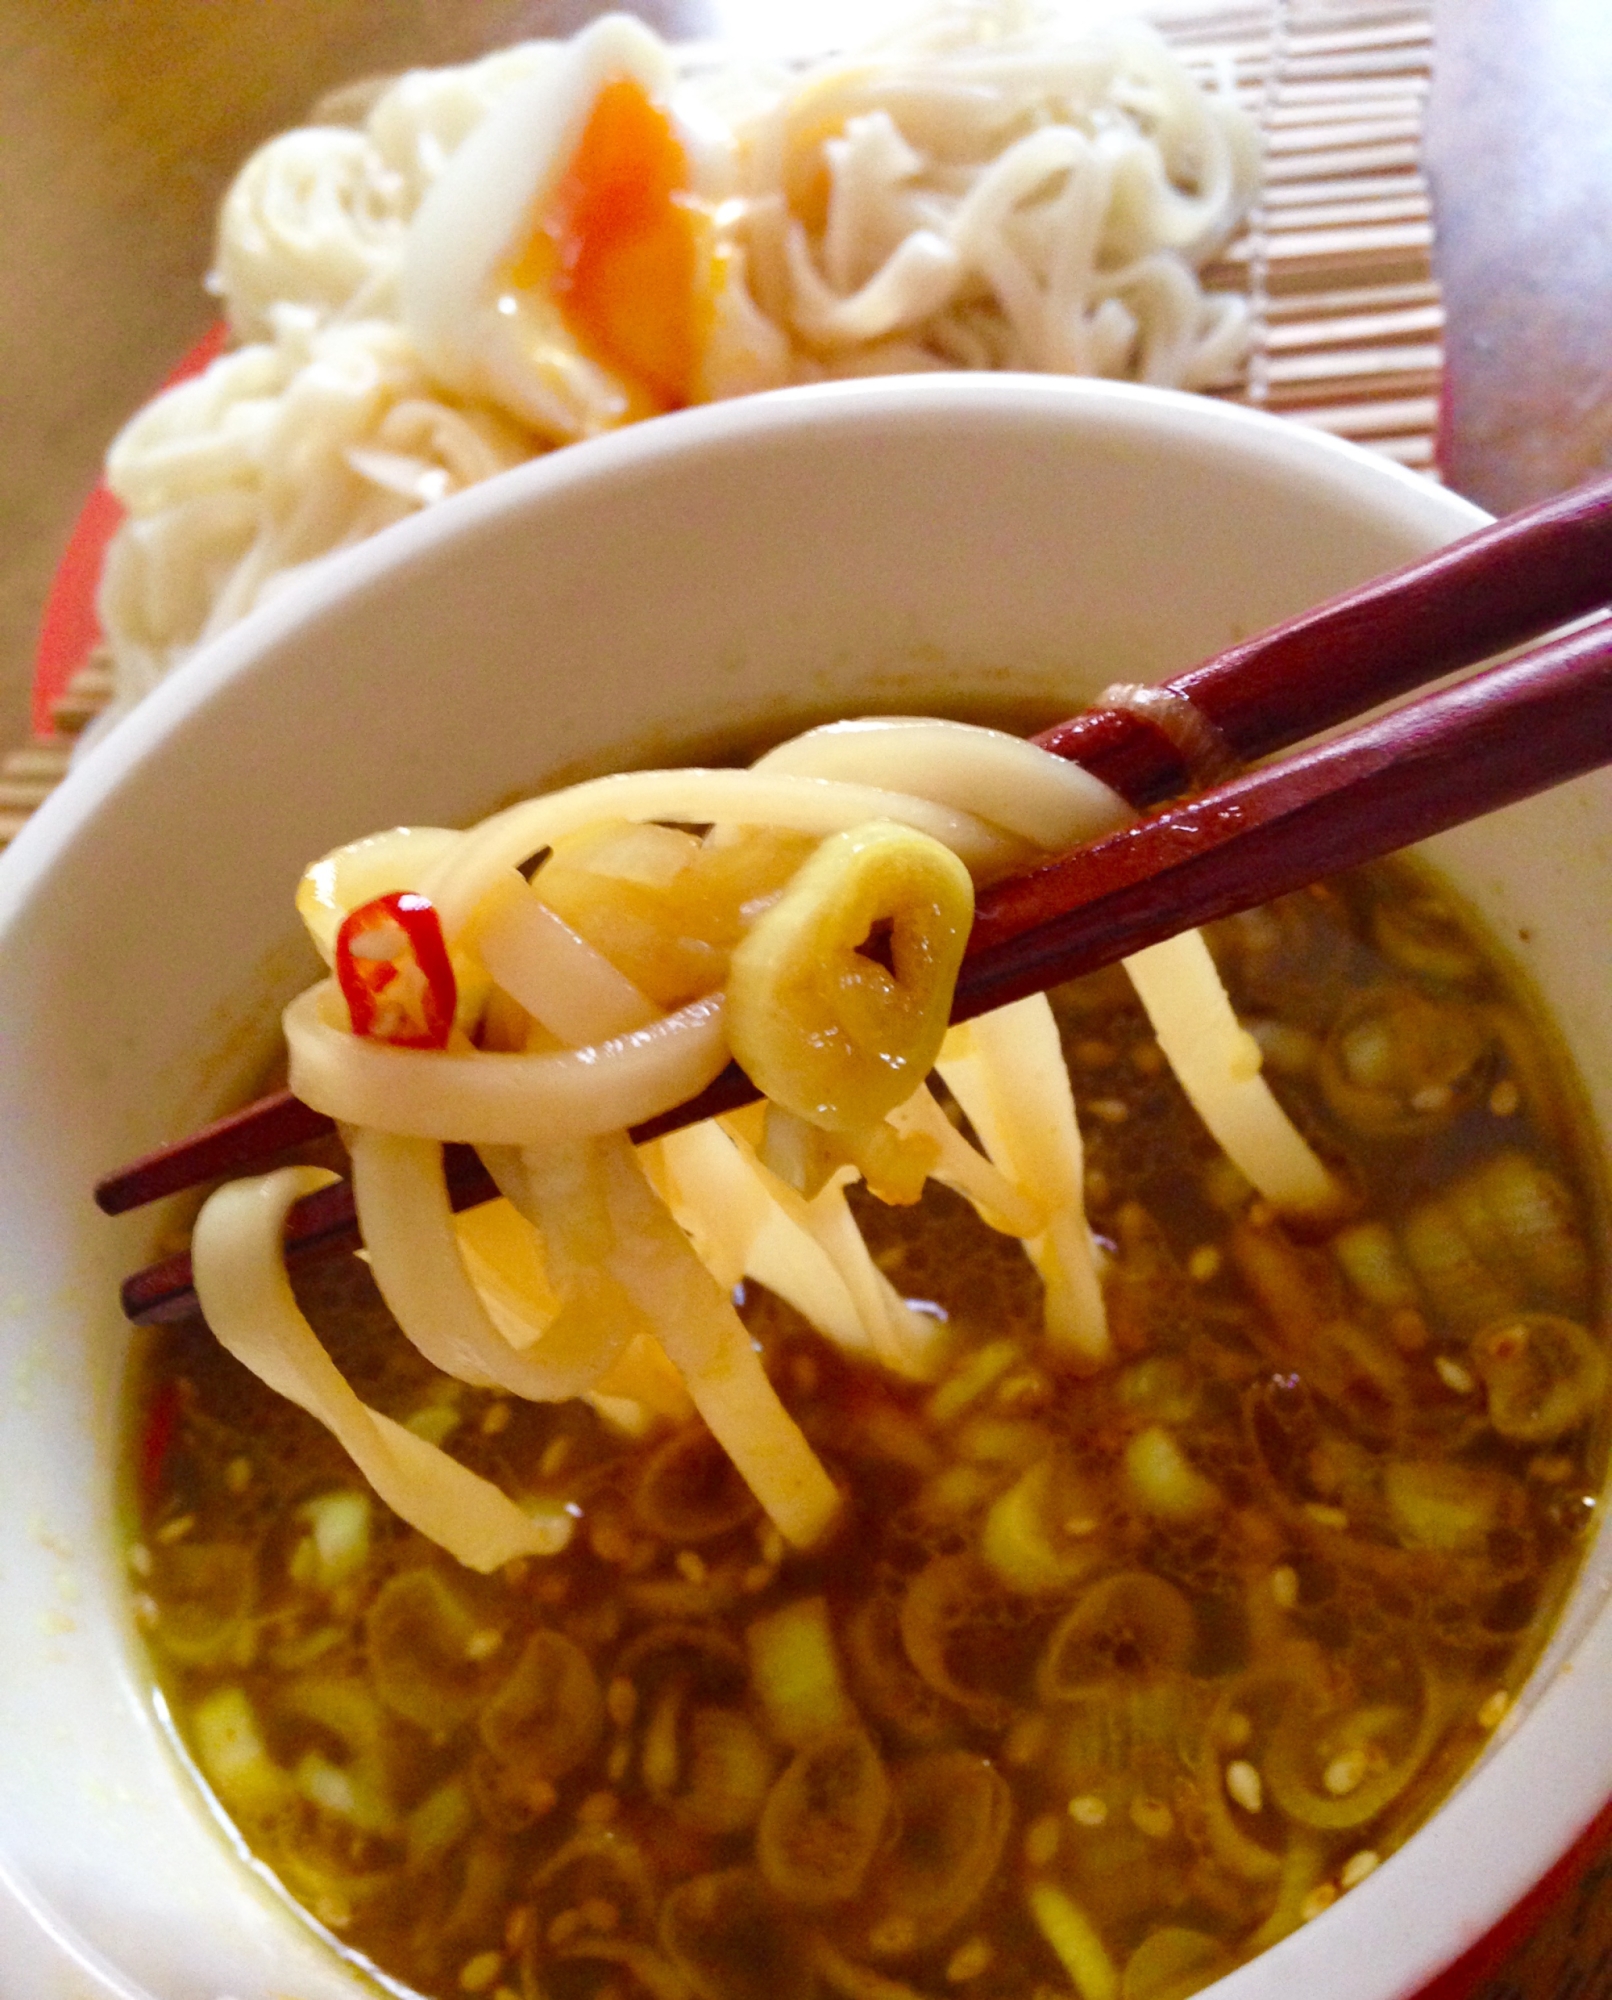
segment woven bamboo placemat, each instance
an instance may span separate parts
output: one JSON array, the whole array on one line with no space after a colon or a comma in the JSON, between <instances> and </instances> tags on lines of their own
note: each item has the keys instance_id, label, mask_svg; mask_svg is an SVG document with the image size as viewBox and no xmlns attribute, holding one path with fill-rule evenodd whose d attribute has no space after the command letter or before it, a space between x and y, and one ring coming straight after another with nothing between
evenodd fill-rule
<instances>
[{"instance_id":1,"label":"woven bamboo placemat","mask_svg":"<svg viewBox=\"0 0 1612 2000\"><path fill-rule=\"evenodd\" d=\"M1431 203L1419 156L1432 59L1431 11L1424 0L1277 0L1272 4L1155 15L1173 45L1203 77L1230 86L1260 127L1264 151L1262 191L1245 229L1203 276L1215 288L1244 290L1250 301L1256 339L1241 400L1341 435L1434 476L1442 360L1442 306L1433 273Z\"/></svg>"},{"instance_id":2,"label":"woven bamboo placemat","mask_svg":"<svg viewBox=\"0 0 1612 2000\"><path fill-rule=\"evenodd\" d=\"M1433 475L1442 357L1442 311L1432 272L1430 202L1420 163L1420 138L1431 67L1430 0L1270 0L1213 8L1169 1L1149 11L1194 71L1235 94L1258 123L1264 144L1264 188L1246 227L1204 277L1214 288L1243 290L1251 302L1255 338L1245 380L1230 396L1344 436ZM52 707L52 729L0 759L0 847L10 840L65 774L75 739L111 697L110 673L104 654L94 652Z\"/></svg>"}]
</instances>

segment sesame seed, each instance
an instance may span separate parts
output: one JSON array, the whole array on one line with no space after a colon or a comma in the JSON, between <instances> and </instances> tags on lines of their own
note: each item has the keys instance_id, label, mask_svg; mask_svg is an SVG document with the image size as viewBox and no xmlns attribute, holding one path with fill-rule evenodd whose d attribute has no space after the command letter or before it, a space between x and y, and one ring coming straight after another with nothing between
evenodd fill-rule
<instances>
[{"instance_id":1,"label":"sesame seed","mask_svg":"<svg viewBox=\"0 0 1612 2000\"><path fill-rule=\"evenodd\" d=\"M1413 1111L1426 1114L1443 1111L1452 1102L1453 1092L1448 1084L1435 1084L1426 1086L1416 1091L1409 1100Z\"/></svg>"},{"instance_id":2,"label":"sesame seed","mask_svg":"<svg viewBox=\"0 0 1612 2000\"><path fill-rule=\"evenodd\" d=\"M1130 1061L1141 1075L1151 1077L1161 1074L1165 1066L1165 1056L1156 1041L1145 1040L1133 1044L1130 1051Z\"/></svg>"},{"instance_id":3,"label":"sesame seed","mask_svg":"<svg viewBox=\"0 0 1612 2000\"><path fill-rule=\"evenodd\" d=\"M1235 1750L1245 1746L1252 1740L1253 1728L1251 1719L1243 1712L1233 1711L1225 1715L1219 1731L1221 1746L1229 1750Z\"/></svg>"},{"instance_id":4,"label":"sesame seed","mask_svg":"<svg viewBox=\"0 0 1612 2000\"><path fill-rule=\"evenodd\" d=\"M1077 1068L1094 1071L1109 1067L1115 1060L1116 1052L1112 1045L1099 1039L1085 1038L1076 1043L1072 1052Z\"/></svg>"},{"instance_id":5,"label":"sesame seed","mask_svg":"<svg viewBox=\"0 0 1612 2000\"><path fill-rule=\"evenodd\" d=\"M1503 1118L1513 1116L1521 1106L1521 1095L1519 1087L1512 1078L1504 1078L1493 1088L1488 1100L1488 1108L1493 1115Z\"/></svg>"},{"instance_id":6,"label":"sesame seed","mask_svg":"<svg viewBox=\"0 0 1612 2000\"><path fill-rule=\"evenodd\" d=\"M1250 1814L1259 1814L1263 1809L1263 1785L1259 1770L1247 1760L1236 1760L1227 1765L1225 1771L1225 1788L1232 1801Z\"/></svg>"},{"instance_id":7,"label":"sesame seed","mask_svg":"<svg viewBox=\"0 0 1612 2000\"><path fill-rule=\"evenodd\" d=\"M130 1545L127 1554L127 1559L130 1570L139 1577L148 1578L153 1574L154 1560L149 1547L142 1543L137 1542Z\"/></svg>"},{"instance_id":8,"label":"sesame seed","mask_svg":"<svg viewBox=\"0 0 1612 2000\"><path fill-rule=\"evenodd\" d=\"M1365 1750L1357 1747L1342 1753L1328 1763L1322 1777L1323 1788L1333 1797L1343 1798L1356 1791L1366 1775L1368 1760Z\"/></svg>"},{"instance_id":9,"label":"sesame seed","mask_svg":"<svg viewBox=\"0 0 1612 2000\"><path fill-rule=\"evenodd\" d=\"M1079 1825L1089 1828L1101 1827L1108 1820L1108 1807L1100 1796L1090 1793L1078 1795L1070 1800L1068 1808L1069 1816Z\"/></svg>"},{"instance_id":10,"label":"sesame seed","mask_svg":"<svg viewBox=\"0 0 1612 2000\"><path fill-rule=\"evenodd\" d=\"M1163 1801L1146 1797L1138 1797L1132 1801L1129 1814L1132 1824L1149 1839L1162 1840L1168 1838L1174 1830L1175 1818L1169 1806Z\"/></svg>"},{"instance_id":11,"label":"sesame seed","mask_svg":"<svg viewBox=\"0 0 1612 2000\"><path fill-rule=\"evenodd\" d=\"M1399 1307L1391 1313L1388 1324L1390 1336L1401 1352L1408 1354L1418 1353L1427 1346L1429 1335L1423 1315L1413 1307Z\"/></svg>"},{"instance_id":12,"label":"sesame seed","mask_svg":"<svg viewBox=\"0 0 1612 2000\"><path fill-rule=\"evenodd\" d=\"M765 1521L758 1530L758 1543L762 1560L774 1569L782 1560L784 1553L784 1540L781 1532L772 1521Z\"/></svg>"},{"instance_id":13,"label":"sesame seed","mask_svg":"<svg viewBox=\"0 0 1612 2000\"><path fill-rule=\"evenodd\" d=\"M239 1496L245 1492L252 1483L254 1472L251 1460L243 1455L231 1459L226 1466L224 1477L227 1490L233 1495Z\"/></svg>"},{"instance_id":14,"label":"sesame seed","mask_svg":"<svg viewBox=\"0 0 1612 2000\"><path fill-rule=\"evenodd\" d=\"M746 1569L742 1574L740 1580L741 1589L747 1594L756 1594L766 1589L773 1579L774 1571L765 1564L756 1564Z\"/></svg>"},{"instance_id":15,"label":"sesame seed","mask_svg":"<svg viewBox=\"0 0 1612 2000\"><path fill-rule=\"evenodd\" d=\"M505 1401L495 1401L487 1407L481 1418L480 1429L484 1435L494 1436L506 1429L511 1420L512 1412L510 1404Z\"/></svg>"},{"instance_id":16,"label":"sesame seed","mask_svg":"<svg viewBox=\"0 0 1612 2000\"><path fill-rule=\"evenodd\" d=\"M1340 1508L1320 1503L1311 1502L1304 1505L1304 1513L1319 1526L1341 1531L1348 1527L1348 1517L1345 1511Z\"/></svg>"},{"instance_id":17,"label":"sesame seed","mask_svg":"<svg viewBox=\"0 0 1612 2000\"><path fill-rule=\"evenodd\" d=\"M1323 1882L1308 1894L1300 1906L1300 1920L1305 1923L1311 1922L1329 1908L1337 1899L1337 1888L1330 1882Z\"/></svg>"},{"instance_id":18,"label":"sesame seed","mask_svg":"<svg viewBox=\"0 0 1612 2000\"><path fill-rule=\"evenodd\" d=\"M570 1434L562 1434L550 1440L539 1459L539 1476L548 1480L556 1477L563 1471L573 1455L574 1442Z\"/></svg>"},{"instance_id":19,"label":"sesame seed","mask_svg":"<svg viewBox=\"0 0 1612 2000\"><path fill-rule=\"evenodd\" d=\"M506 1921L504 1937L506 1949L511 1953L518 1952L526 1942L532 1931L535 1913L531 1905L520 1905L511 1910Z\"/></svg>"},{"instance_id":20,"label":"sesame seed","mask_svg":"<svg viewBox=\"0 0 1612 2000\"><path fill-rule=\"evenodd\" d=\"M612 1722L620 1729L629 1728L637 1712L639 1696L635 1685L625 1676L619 1675L612 1678L606 1690L605 1703L607 1712Z\"/></svg>"},{"instance_id":21,"label":"sesame seed","mask_svg":"<svg viewBox=\"0 0 1612 2000\"><path fill-rule=\"evenodd\" d=\"M1360 1850L1348 1859L1340 1872L1340 1883L1344 1890L1352 1889L1367 1878L1380 1864L1380 1856L1373 1850Z\"/></svg>"},{"instance_id":22,"label":"sesame seed","mask_svg":"<svg viewBox=\"0 0 1612 2000\"><path fill-rule=\"evenodd\" d=\"M916 1926L910 1917L903 1915L893 1915L883 1919L871 1929L868 1940L870 1950L877 1955L896 1955L910 1950L916 1941Z\"/></svg>"},{"instance_id":23,"label":"sesame seed","mask_svg":"<svg viewBox=\"0 0 1612 2000\"><path fill-rule=\"evenodd\" d=\"M503 1632L497 1628L485 1627L472 1632L466 1641L464 1651L466 1659L474 1664L490 1659L503 1643Z\"/></svg>"},{"instance_id":24,"label":"sesame seed","mask_svg":"<svg viewBox=\"0 0 1612 2000\"><path fill-rule=\"evenodd\" d=\"M1092 1115L1105 1124L1116 1126L1128 1120L1130 1110L1123 1100L1109 1097L1090 1100L1086 1107Z\"/></svg>"},{"instance_id":25,"label":"sesame seed","mask_svg":"<svg viewBox=\"0 0 1612 2000\"><path fill-rule=\"evenodd\" d=\"M632 1743L629 1737L621 1737L613 1746L606 1761L605 1774L611 1785L621 1785L626 1781L630 1769L632 1753Z\"/></svg>"},{"instance_id":26,"label":"sesame seed","mask_svg":"<svg viewBox=\"0 0 1612 2000\"><path fill-rule=\"evenodd\" d=\"M1270 1589L1272 1598L1281 1609L1291 1610L1297 1605L1299 1597L1299 1579L1296 1571L1291 1565L1280 1565L1270 1573Z\"/></svg>"},{"instance_id":27,"label":"sesame seed","mask_svg":"<svg viewBox=\"0 0 1612 2000\"><path fill-rule=\"evenodd\" d=\"M678 1551L675 1558L675 1566L681 1576L691 1583L698 1585L707 1582L709 1573L705 1561L695 1550L685 1548Z\"/></svg>"},{"instance_id":28,"label":"sesame seed","mask_svg":"<svg viewBox=\"0 0 1612 2000\"><path fill-rule=\"evenodd\" d=\"M1478 1711L1478 1721L1483 1728L1491 1730L1497 1727L1505 1718L1511 1708L1511 1695L1502 1689L1494 1692L1487 1698Z\"/></svg>"},{"instance_id":29,"label":"sesame seed","mask_svg":"<svg viewBox=\"0 0 1612 2000\"><path fill-rule=\"evenodd\" d=\"M190 1534L194 1527L196 1518L193 1513L173 1517L157 1529L154 1538L159 1544L168 1545L176 1543Z\"/></svg>"},{"instance_id":30,"label":"sesame seed","mask_svg":"<svg viewBox=\"0 0 1612 2000\"><path fill-rule=\"evenodd\" d=\"M160 1609L154 1597L145 1592L138 1592L132 1596L132 1610L137 1624L146 1629L154 1628L160 1620Z\"/></svg>"},{"instance_id":31,"label":"sesame seed","mask_svg":"<svg viewBox=\"0 0 1612 2000\"><path fill-rule=\"evenodd\" d=\"M458 1983L462 1991L469 1993L479 1993L488 1991L498 1978L503 1968L503 1954L494 1950L488 1950L477 1954L465 1962L459 1973Z\"/></svg>"},{"instance_id":32,"label":"sesame seed","mask_svg":"<svg viewBox=\"0 0 1612 2000\"><path fill-rule=\"evenodd\" d=\"M1000 1408L1032 1408L1046 1401L1051 1387L1047 1377L1038 1370L1026 1367L1007 1376L995 1388L993 1400Z\"/></svg>"},{"instance_id":33,"label":"sesame seed","mask_svg":"<svg viewBox=\"0 0 1612 2000\"><path fill-rule=\"evenodd\" d=\"M1223 1264L1222 1251L1212 1243L1195 1247L1188 1257L1186 1267L1189 1278L1195 1283L1208 1284L1219 1274Z\"/></svg>"},{"instance_id":34,"label":"sesame seed","mask_svg":"<svg viewBox=\"0 0 1612 2000\"><path fill-rule=\"evenodd\" d=\"M331 1930L342 1930L353 1922L354 1910L349 1899L337 1891L326 1888L318 1891L309 1906L316 1919Z\"/></svg>"},{"instance_id":35,"label":"sesame seed","mask_svg":"<svg viewBox=\"0 0 1612 2000\"><path fill-rule=\"evenodd\" d=\"M609 1563L625 1565L632 1557L635 1545L631 1536L620 1523L606 1519L595 1521L591 1528L589 1538L593 1551L601 1560Z\"/></svg>"},{"instance_id":36,"label":"sesame seed","mask_svg":"<svg viewBox=\"0 0 1612 2000\"><path fill-rule=\"evenodd\" d=\"M984 1938L975 1937L968 1940L955 1951L947 1966L945 1976L949 1983L963 1983L973 1979L987 1969L993 1958L992 1946Z\"/></svg>"},{"instance_id":37,"label":"sesame seed","mask_svg":"<svg viewBox=\"0 0 1612 2000\"><path fill-rule=\"evenodd\" d=\"M1470 1370L1450 1356L1442 1354L1435 1357L1434 1364L1435 1370L1445 1385L1455 1393L1464 1395L1472 1392L1476 1386L1475 1379Z\"/></svg>"},{"instance_id":38,"label":"sesame seed","mask_svg":"<svg viewBox=\"0 0 1612 2000\"><path fill-rule=\"evenodd\" d=\"M1039 1761L1047 1747L1051 1723L1045 1713L1035 1712L1020 1717L1010 1727L1002 1744L1002 1755L1005 1761L1016 1768L1024 1768Z\"/></svg>"},{"instance_id":39,"label":"sesame seed","mask_svg":"<svg viewBox=\"0 0 1612 2000\"><path fill-rule=\"evenodd\" d=\"M1062 1830L1056 1818L1049 1814L1044 1814L1032 1822L1025 1835L1023 1852L1026 1862L1032 1868L1045 1868L1055 1859L1061 1842Z\"/></svg>"}]
</instances>

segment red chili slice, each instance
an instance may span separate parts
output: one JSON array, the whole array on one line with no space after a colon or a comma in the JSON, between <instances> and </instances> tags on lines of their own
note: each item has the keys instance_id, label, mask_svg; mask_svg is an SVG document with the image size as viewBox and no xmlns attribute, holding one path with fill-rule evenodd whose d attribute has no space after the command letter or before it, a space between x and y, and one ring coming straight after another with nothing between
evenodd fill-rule
<instances>
[{"instance_id":1,"label":"red chili slice","mask_svg":"<svg viewBox=\"0 0 1612 2000\"><path fill-rule=\"evenodd\" d=\"M404 1048L445 1049L454 1021L458 989L438 916L429 899L412 892L395 892L378 897L354 909L341 924L336 943L336 976L356 1034Z\"/></svg>"},{"instance_id":2,"label":"red chili slice","mask_svg":"<svg viewBox=\"0 0 1612 2000\"><path fill-rule=\"evenodd\" d=\"M178 1382L170 1377L160 1385L147 1406L138 1453L138 1480L142 1499L149 1504L156 1498L176 1434L180 1413L181 1397Z\"/></svg>"}]
</instances>

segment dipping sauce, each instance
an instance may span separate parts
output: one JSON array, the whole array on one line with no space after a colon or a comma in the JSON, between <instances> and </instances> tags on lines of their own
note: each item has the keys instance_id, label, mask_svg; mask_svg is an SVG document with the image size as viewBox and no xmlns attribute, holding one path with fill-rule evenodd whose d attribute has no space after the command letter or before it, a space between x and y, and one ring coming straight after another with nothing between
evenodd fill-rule
<instances>
[{"instance_id":1,"label":"dipping sauce","mask_svg":"<svg viewBox=\"0 0 1612 2000\"><path fill-rule=\"evenodd\" d=\"M1399 864L1365 871L1215 927L1215 958L1288 1111L1357 1192L1345 1222L1298 1233L1258 1200L1192 1114L1118 969L1054 996L1086 1139L1088 1215L1103 1242L1115 1366L1082 1381L1045 1367L1038 1283L1018 1247L937 1187L911 1209L856 1203L880 1269L957 1336L949 1368L934 1384L908 1384L842 1355L755 1285L742 1308L781 1396L846 1496L846 1519L823 1551L790 1553L701 1425L626 1440L585 1404L532 1405L442 1378L394 1333L357 1259L312 1267L301 1300L362 1397L515 1493L566 1501L579 1527L565 1551L476 1577L383 1510L324 1431L250 1378L195 1322L153 1339L130 1432L131 1584L165 1713L243 1841L340 1948L426 1995L528 2000L901 2000L956 1991L991 1999L1177 2000L1321 1913L1409 1837L1500 1725L1566 1594L1605 1473L1607 1354L1572 1086L1524 996L1433 878Z\"/></svg>"}]
</instances>

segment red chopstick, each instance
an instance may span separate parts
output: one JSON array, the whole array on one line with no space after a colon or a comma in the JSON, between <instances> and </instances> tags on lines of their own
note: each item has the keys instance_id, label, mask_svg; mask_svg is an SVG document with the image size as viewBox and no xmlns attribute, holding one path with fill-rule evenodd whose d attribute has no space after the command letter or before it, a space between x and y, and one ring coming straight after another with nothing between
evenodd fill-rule
<instances>
[{"instance_id":1,"label":"red chopstick","mask_svg":"<svg viewBox=\"0 0 1612 2000\"><path fill-rule=\"evenodd\" d=\"M1270 755L1455 669L1606 606L1612 566L1612 479L1601 479L1481 529L1470 536L1330 600L1160 685L1184 698L1242 761ZM268 1156L329 1134L333 1124L286 1092L276 1093L108 1175L95 1188L102 1210L115 1215L188 1187L257 1167ZM1041 746L1094 772L1140 809L1181 790L1190 775L1172 740L1143 716L1125 709L1096 709L1058 724L1035 739Z\"/></svg>"},{"instance_id":2,"label":"red chopstick","mask_svg":"<svg viewBox=\"0 0 1612 2000\"><path fill-rule=\"evenodd\" d=\"M1248 774L981 895L952 1017L961 1021L1110 963L1161 939L1372 859L1612 761L1612 622L1599 623L1405 707L1334 740ZM339 1183L297 1205L287 1230L288 1250L303 1255L356 1242L349 1187ZM122 1289L126 1314L141 1322L178 1318L194 1310L188 1258L181 1255L134 1275ZM734 1107L756 1095L743 1073L730 1066L709 1092L634 1133L643 1139ZM469 1148L452 1148L448 1181L456 1208L491 1197L493 1185Z\"/></svg>"},{"instance_id":3,"label":"red chopstick","mask_svg":"<svg viewBox=\"0 0 1612 2000\"><path fill-rule=\"evenodd\" d=\"M1602 477L1518 512L1317 606L1159 685L1189 701L1241 762L1269 756L1453 672L1607 607L1612 595L1612 478ZM1170 739L1134 712L1098 708L1056 725L1035 739L1043 747L1092 771L1139 809L1182 791L1190 775Z\"/></svg>"},{"instance_id":4,"label":"red chopstick","mask_svg":"<svg viewBox=\"0 0 1612 2000\"><path fill-rule=\"evenodd\" d=\"M1612 621L1600 621L1326 742L1234 780L981 894L952 1017L963 1020L1110 963L1159 940L1375 859L1612 762Z\"/></svg>"}]
</instances>

